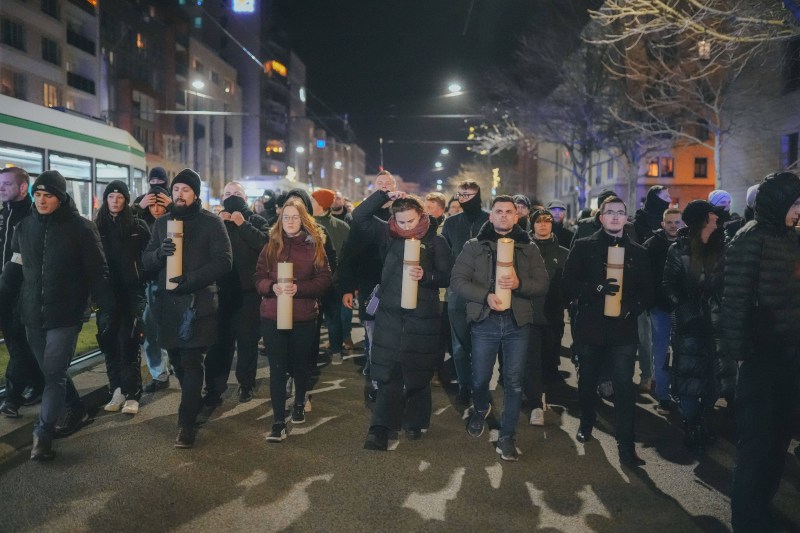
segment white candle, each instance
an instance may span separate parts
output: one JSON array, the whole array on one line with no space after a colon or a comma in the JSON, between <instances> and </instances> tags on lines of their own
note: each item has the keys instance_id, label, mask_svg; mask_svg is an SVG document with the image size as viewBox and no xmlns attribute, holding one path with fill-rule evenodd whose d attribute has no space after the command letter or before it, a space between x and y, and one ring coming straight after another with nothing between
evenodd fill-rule
<instances>
[{"instance_id":1,"label":"white candle","mask_svg":"<svg viewBox=\"0 0 800 533\"><path fill-rule=\"evenodd\" d=\"M621 287L615 295L606 295L604 305L604 315L610 317L619 317L621 313L621 304L624 264L625 248L618 246L610 246L608 249L607 262L606 279L612 278L617 280L617 284Z\"/></svg>"},{"instance_id":2,"label":"white candle","mask_svg":"<svg viewBox=\"0 0 800 533\"><path fill-rule=\"evenodd\" d=\"M183 273L182 257L183 253L183 220L167 220L167 237L170 238L175 245L176 249L173 255L167 257L166 274L166 290L174 290L179 284L168 281L175 277L181 276Z\"/></svg>"},{"instance_id":3,"label":"white candle","mask_svg":"<svg viewBox=\"0 0 800 533\"><path fill-rule=\"evenodd\" d=\"M293 296L282 294L277 296L277 330L289 330L293 328ZM277 283L281 284L284 288L293 283L293 263L289 262L278 262L278 276Z\"/></svg>"},{"instance_id":4,"label":"white candle","mask_svg":"<svg viewBox=\"0 0 800 533\"><path fill-rule=\"evenodd\" d=\"M499 281L502 275L509 275L513 274L514 243L513 239L507 238L500 238L497 243L497 257L495 279L495 285L494 292L501 302L503 311L511 308L511 289L504 289L499 287Z\"/></svg>"},{"instance_id":5,"label":"white candle","mask_svg":"<svg viewBox=\"0 0 800 533\"><path fill-rule=\"evenodd\" d=\"M419 266L420 253L421 249L421 242L416 239L412 238L405 241L404 252L403 271L401 301L401 307L405 309L416 309L417 305L418 287L418 281L411 279L409 272L410 268L414 266Z\"/></svg>"}]
</instances>

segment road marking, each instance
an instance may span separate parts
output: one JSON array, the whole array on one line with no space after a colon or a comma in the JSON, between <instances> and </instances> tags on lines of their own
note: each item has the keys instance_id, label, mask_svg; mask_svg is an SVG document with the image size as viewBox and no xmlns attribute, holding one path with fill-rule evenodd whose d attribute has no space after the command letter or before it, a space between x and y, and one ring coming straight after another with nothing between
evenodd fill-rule
<instances>
[{"instance_id":1,"label":"road marking","mask_svg":"<svg viewBox=\"0 0 800 533\"><path fill-rule=\"evenodd\" d=\"M446 501L455 500L460 490L466 469L462 466L454 470L446 487L439 491L432 493L426 493L412 492L403 503L403 507L411 509L417 512L424 521L435 520L445 522Z\"/></svg>"},{"instance_id":2,"label":"road marking","mask_svg":"<svg viewBox=\"0 0 800 533\"><path fill-rule=\"evenodd\" d=\"M419 467L419 471L422 472L426 470L431 466L430 463L429 463L425 461L421 461Z\"/></svg>"},{"instance_id":3,"label":"road marking","mask_svg":"<svg viewBox=\"0 0 800 533\"><path fill-rule=\"evenodd\" d=\"M503 470L501 465L498 461L495 465L489 466L485 468L488 475L490 484L493 489L499 489L501 485Z\"/></svg>"},{"instance_id":4,"label":"road marking","mask_svg":"<svg viewBox=\"0 0 800 533\"><path fill-rule=\"evenodd\" d=\"M292 435L301 435L306 434L326 423L331 420L338 417L338 415L333 416L325 417L317 420L314 424L306 426L302 426L292 425L290 433Z\"/></svg>"}]
</instances>

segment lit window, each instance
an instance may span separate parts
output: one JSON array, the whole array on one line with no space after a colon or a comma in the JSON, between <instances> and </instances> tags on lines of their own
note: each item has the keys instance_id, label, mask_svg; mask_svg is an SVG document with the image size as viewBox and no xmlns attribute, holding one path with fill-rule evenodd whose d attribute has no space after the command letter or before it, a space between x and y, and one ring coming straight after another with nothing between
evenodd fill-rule
<instances>
[{"instance_id":1,"label":"lit window","mask_svg":"<svg viewBox=\"0 0 800 533\"><path fill-rule=\"evenodd\" d=\"M136 36L136 47L139 49L146 49L145 40L141 33L137 33Z\"/></svg>"},{"instance_id":2,"label":"lit window","mask_svg":"<svg viewBox=\"0 0 800 533\"><path fill-rule=\"evenodd\" d=\"M703 178L707 177L708 171L708 158L701 158L697 157L699 158L695 158L695 163L694 178Z\"/></svg>"},{"instance_id":3,"label":"lit window","mask_svg":"<svg viewBox=\"0 0 800 533\"><path fill-rule=\"evenodd\" d=\"M659 175L659 170L658 161L656 160L651 160L648 165L648 168L646 176L649 177L658 177Z\"/></svg>"},{"instance_id":4,"label":"lit window","mask_svg":"<svg viewBox=\"0 0 800 533\"><path fill-rule=\"evenodd\" d=\"M43 83L43 104L47 107L55 107L59 106L58 89L56 86L47 83Z\"/></svg>"},{"instance_id":5,"label":"lit window","mask_svg":"<svg viewBox=\"0 0 800 533\"><path fill-rule=\"evenodd\" d=\"M659 161L660 163L660 175L663 177L674 177L674 158L670 157L660 157Z\"/></svg>"},{"instance_id":6,"label":"lit window","mask_svg":"<svg viewBox=\"0 0 800 533\"><path fill-rule=\"evenodd\" d=\"M195 29L202 29L202 17L198 16L193 18L193 24Z\"/></svg>"}]
</instances>

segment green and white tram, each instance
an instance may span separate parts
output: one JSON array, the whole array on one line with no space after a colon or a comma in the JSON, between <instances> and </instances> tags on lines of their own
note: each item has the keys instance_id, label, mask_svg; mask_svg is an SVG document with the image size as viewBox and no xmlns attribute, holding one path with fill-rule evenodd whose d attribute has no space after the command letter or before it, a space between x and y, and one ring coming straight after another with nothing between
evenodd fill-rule
<instances>
[{"instance_id":1,"label":"green and white tram","mask_svg":"<svg viewBox=\"0 0 800 533\"><path fill-rule=\"evenodd\" d=\"M34 177L46 170L58 170L67 180L69 193L73 198L80 213L87 218L92 217L107 183L114 180L122 180L130 186L132 198L147 191L147 179L144 148L130 133L101 122L5 96L0 94L0 165L22 167Z\"/></svg>"}]
</instances>

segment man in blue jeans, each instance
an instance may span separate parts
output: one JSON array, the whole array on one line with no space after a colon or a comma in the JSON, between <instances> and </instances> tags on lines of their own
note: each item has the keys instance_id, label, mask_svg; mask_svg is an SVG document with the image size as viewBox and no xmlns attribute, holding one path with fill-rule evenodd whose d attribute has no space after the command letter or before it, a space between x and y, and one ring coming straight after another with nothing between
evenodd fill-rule
<instances>
[{"instance_id":1,"label":"man in blue jeans","mask_svg":"<svg viewBox=\"0 0 800 533\"><path fill-rule=\"evenodd\" d=\"M479 437L484 431L484 422L491 410L489 385L499 348L503 350L503 412L499 437L496 448L503 460L515 461L519 458L514 439L520 410L530 326L533 320L532 298L546 295L549 285L548 276L541 254L526 232L516 225L516 208L513 197L502 195L493 200L488 222L483 225L476 237L466 242L452 270L451 287L466 303L466 320L471 326L472 364L472 390L473 404L466 431L472 436ZM512 239L514 243L514 260L508 266L512 267L511 273L497 277L497 241L502 238ZM499 288L511 290L511 305L507 308L495 292L495 279Z\"/></svg>"},{"instance_id":2,"label":"man in blue jeans","mask_svg":"<svg viewBox=\"0 0 800 533\"><path fill-rule=\"evenodd\" d=\"M596 419L595 406L597 381L604 367L610 371L615 394L615 429L620 461L623 466L634 467L645 464L634 449L634 427L635 393L633 379L638 339L638 315L651 306L653 289L649 259L645 250L629 238L623 231L627 220L627 211L624 203L619 197L608 197L601 203L599 220L602 227L590 236L576 241L566 261L562 283L565 297L576 304L575 318L572 324L573 348L580 364L578 387L580 410L580 426L575 439L584 443L591 440ZM609 247L624 247L623 274L621 281L607 275L607 262ZM616 296L621 290L620 311L617 316L605 316L605 296Z\"/></svg>"}]
</instances>

